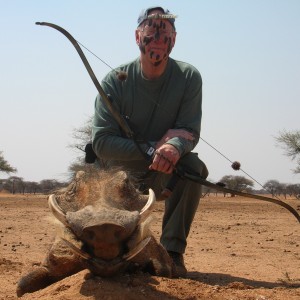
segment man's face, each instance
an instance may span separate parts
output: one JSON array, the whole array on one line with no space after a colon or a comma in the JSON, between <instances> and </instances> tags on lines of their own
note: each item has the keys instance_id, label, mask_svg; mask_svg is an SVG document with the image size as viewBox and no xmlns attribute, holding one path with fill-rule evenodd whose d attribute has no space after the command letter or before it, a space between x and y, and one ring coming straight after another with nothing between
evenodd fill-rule
<instances>
[{"instance_id":1,"label":"man's face","mask_svg":"<svg viewBox=\"0 0 300 300\"><path fill-rule=\"evenodd\" d=\"M155 66L159 66L162 61L167 59L172 50L174 46L176 37L176 33L173 27L169 21L162 19L153 18L148 20L144 21L136 31L136 41L139 47L142 54ZM155 10L150 13L150 15L163 13L159 10Z\"/></svg>"}]
</instances>

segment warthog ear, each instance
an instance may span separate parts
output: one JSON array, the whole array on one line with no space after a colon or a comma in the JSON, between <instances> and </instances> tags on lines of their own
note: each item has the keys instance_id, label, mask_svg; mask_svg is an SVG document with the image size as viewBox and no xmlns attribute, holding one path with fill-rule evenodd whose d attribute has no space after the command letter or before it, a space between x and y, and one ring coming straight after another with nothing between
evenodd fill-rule
<instances>
[{"instance_id":1,"label":"warthog ear","mask_svg":"<svg viewBox=\"0 0 300 300\"><path fill-rule=\"evenodd\" d=\"M48 203L50 209L54 216L67 227L69 227L69 225L67 221L66 216L62 209L60 207L57 202L54 194L53 194L49 196Z\"/></svg>"},{"instance_id":2,"label":"warthog ear","mask_svg":"<svg viewBox=\"0 0 300 300\"><path fill-rule=\"evenodd\" d=\"M155 204L156 199L154 191L151 189L149 189L149 195L148 200L144 207L141 209L140 214L140 218L141 216L139 223L141 223L149 216L153 209Z\"/></svg>"}]
</instances>

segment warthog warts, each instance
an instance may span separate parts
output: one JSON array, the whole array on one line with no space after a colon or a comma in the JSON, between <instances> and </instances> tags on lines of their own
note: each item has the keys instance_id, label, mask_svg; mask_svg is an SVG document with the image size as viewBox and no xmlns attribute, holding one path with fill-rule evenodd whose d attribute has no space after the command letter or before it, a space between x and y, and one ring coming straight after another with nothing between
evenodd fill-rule
<instances>
[{"instance_id":1,"label":"warthog warts","mask_svg":"<svg viewBox=\"0 0 300 300\"><path fill-rule=\"evenodd\" d=\"M19 280L17 287L17 293L19 297L26 293L34 292L75 273L87 268L95 275L106 277L113 276L122 272L132 272L138 269L154 275L168 277L176 276L173 263L166 250L158 243L149 230L149 224L150 214L155 203L155 196L153 191L149 189L149 195L143 195L137 191L125 171L108 172L98 171L96 175L78 172L75 178L69 186L50 196L48 200L50 209L55 217L63 224L42 265L31 270Z\"/></svg>"}]
</instances>

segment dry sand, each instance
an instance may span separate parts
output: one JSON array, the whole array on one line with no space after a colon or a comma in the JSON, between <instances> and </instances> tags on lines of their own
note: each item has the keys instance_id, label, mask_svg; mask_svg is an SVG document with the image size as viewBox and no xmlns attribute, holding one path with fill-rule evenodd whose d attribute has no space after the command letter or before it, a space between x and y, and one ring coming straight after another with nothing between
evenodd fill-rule
<instances>
[{"instance_id":1,"label":"dry sand","mask_svg":"<svg viewBox=\"0 0 300 300\"><path fill-rule=\"evenodd\" d=\"M170 279L157 277L146 274L122 275L109 279L90 276L89 271L85 270L32 294L26 294L20 299L140 299L261 299L300 299L300 225L292 214L275 204L239 197L224 197L220 195L202 198L189 238L185 258L188 274L187 279ZM1 288L0 299L17 299L15 291L18 279L30 268L41 263L53 239L56 227L50 222L46 196L34 196L12 195L0 193L0 284ZM152 226L153 233L158 238L160 234L161 221L164 203L157 202L154 214L156 218ZM286 201L300 212L300 200L290 199Z\"/></svg>"}]
</instances>

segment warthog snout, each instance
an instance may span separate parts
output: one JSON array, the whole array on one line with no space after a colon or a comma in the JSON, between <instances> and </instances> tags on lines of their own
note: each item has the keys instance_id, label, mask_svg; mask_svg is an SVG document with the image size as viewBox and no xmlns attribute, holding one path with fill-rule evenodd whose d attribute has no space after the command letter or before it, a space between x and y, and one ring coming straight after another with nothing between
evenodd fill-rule
<instances>
[{"instance_id":1,"label":"warthog snout","mask_svg":"<svg viewBox=\"0 0 300 300\"><path fill-rule=\"evenodd\" d=\"M125 228L117 224L111 224L105 223L105 224L88 227L84 228L81 236L81 240L85 241L90 249L88 252L93 254L96 258L97 257L101 258L105 260L110 260L115 258L121 255L124 251L124 235Z\"/></svg>"}]
</instances>

